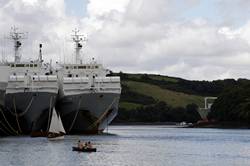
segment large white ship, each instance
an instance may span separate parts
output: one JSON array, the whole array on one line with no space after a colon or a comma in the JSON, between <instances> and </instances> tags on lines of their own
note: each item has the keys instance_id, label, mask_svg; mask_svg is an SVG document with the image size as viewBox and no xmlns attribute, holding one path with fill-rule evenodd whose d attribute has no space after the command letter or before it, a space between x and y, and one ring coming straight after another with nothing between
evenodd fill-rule
<instances>
[{"instance_id":1,"label":"large white ship","mask_svg":"<svg viewBox=\"0 0 250 166\"><path fill-rule=\"evenodd\" d=\"M74 30L73 40L75 44L75 64L61 64L62 68L59 73L60 84L59 89L59 97L56 106L57 111L60 113L64 127L67 133L75 134L94 133L99 133L103 131L106 127L114 118L117 114L119 101L121 92L120 77L111 77L106 75L109 74L109 70L105 69L102 64L97 63L93 58L91 63L82 63L80 56L80 51L82 47L82 41L84 41L83 35L78 35L79 30Z\"/></svg>"},{"instance_id":2,"label":"large white ship","mask_svg":"<svg viewBox=\"0 0 250 166\"><path fill-rule=\"evenodd\" d=\"M4 108L3 112L7 118L4 118L8 125L8 129L17 134L17 135L22 134L40 135L47 132L49 128L51 114L56 102L56 98L58 93L58 82L57 75L53 74L48 64L44 64L42 58L42 45L40 44L39 56L38 60L27 62L22 62L21 59L20 49L21 45L21 40L23 37L23 33L18 32L16 28L12 28L13 32L10 35L14 42L15 57L15 61L11 63L5 63L0 66L2 72L4 68L4 72L0 77L0 101ZM5 131L8 133L11 131Z\"/></svg>"}]
</instances>

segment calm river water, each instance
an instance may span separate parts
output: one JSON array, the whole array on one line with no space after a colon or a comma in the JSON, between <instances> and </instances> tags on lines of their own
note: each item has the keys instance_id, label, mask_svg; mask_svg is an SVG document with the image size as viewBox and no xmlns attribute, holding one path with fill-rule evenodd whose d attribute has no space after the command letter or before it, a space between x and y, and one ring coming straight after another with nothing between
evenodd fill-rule
<instances>
[{"instance_id":1,"label":"calm river water","mask_svg":"<svg viewBox=\"0 0 250 166\"><path fill-rule=\"evenodd\" d=\"M49 141L45 138L15 137L10 137L0 138L0 166L6 166L10 165L17 166L27 166L31 165L40 166L69 166L73 165L90 166L166 166L201 166L205 165L209 166L214 165L222 166L239 165L239 166L250 165L250 130L206 129L172 128L165 126L109 126L109 134L105 134L96 136L66 136L64 141L54 142ZM95 153L80 153L71 151L72 146L75 145L78 139L85 140L89 140L95 143L98 151Z\"/></svg>"}]
</instances>

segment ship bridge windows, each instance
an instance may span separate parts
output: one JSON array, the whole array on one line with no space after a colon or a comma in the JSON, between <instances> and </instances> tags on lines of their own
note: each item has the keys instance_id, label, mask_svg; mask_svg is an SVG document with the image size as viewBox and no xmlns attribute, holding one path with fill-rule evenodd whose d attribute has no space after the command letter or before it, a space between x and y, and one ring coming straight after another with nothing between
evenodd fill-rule
<instances>
[{"instance_id":1,"label":"ship bridge windows","mask_svg":"<svg viewBox=\"0 0 250 166\"><path fill-rule=\"evenodd\" d=\"M86 69L86 66L78 66L78 69Z\"/></svg>"},{"instance_id":2,"label":"ship bridge windows","mask_svg":"<svg viewBox=\"0 0 250 166\"><path fill-rule=\"evenodd\" d=\"M11 64L8 66L13 67L38 67L38 64Z\"/></svg>"},{"instance_id":3,"label":"ship bridge windows","mask_svg":"<svg viewBox=\"0 0 250 166\"><path fill-rule=\"evenodd\" d=\"M16 67L25 67L25 64L16 64Z\"/></svg>"}]
</instances>

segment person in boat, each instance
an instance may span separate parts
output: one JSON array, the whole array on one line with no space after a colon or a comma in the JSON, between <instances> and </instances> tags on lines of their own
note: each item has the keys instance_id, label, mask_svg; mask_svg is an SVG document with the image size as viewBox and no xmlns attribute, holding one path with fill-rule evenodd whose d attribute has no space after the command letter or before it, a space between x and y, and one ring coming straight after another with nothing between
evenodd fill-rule
<instances>
[{"instance_id":1,"label":"person in boat","mask_svg":"<svg viewBox=\"0 0 250 166\"><path fill-rule=\"evenodd\" d=\"M89 141L87 144L87 148L92 149L93 147L91 142Z\"/></svg>"},{"instance_id":2,"label":"person in boat","mask_svg":"<svg viewBox=\"0 0 250 166\"><path fill-rule=\"evenodd\" d=\"M79 149L83 149L84 147L84 142L81 142L79 139L78 142L77 146Z\"/></svg>"},{"instance_id":3,"label":"person in boat","mask_svg":"<svg viewBox=\"0 0 250 166\"><path fill-rule=\"evenodd\" d=\"M85 149L89 148L88 147L88 143L86 141L83 147Z\"/></svg>"},{"instance_id":4,"label":"person in boat","mask_svg":"<svg viewBox=\"0 0 250 166\"><path fill-rule=\"evenodd\" d=\"M82 145L82 144L80 140L78 140L77 146L80 150Z\"/></svg>"}]
</instances>

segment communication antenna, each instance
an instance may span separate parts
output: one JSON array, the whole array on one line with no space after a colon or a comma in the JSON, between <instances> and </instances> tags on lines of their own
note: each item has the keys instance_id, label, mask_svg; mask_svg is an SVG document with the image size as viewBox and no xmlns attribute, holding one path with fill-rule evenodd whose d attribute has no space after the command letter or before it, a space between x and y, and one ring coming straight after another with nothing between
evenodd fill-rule
<instances>
[{"instance_id":1,"label":"communication antenna","mask_svg":"<svg viewBox=\"0 0 250 166\"><path fill-rule=\"evenodd\" d=\"M77 64L81 63L80 52L81 48L82 50L82 46L81 42L83 41L87 41L87 38L83 35L79 35L78 32L79 34L79 30L75 28L75 30L73 30L74 34L73 33L72 38L75 43L75 61Z\"/></svg>"},{"instance_id":2,"label":"communication antenna","mask_svg":"<svg viewBox=\"0 0 250 166\"><path fill-rule=\"evenodd\" d=\"M42 55L42 44L40 42L39 47L39 62L42 63L43 62Z\"/></svg>"},{"instance_id":3,"label":"communication antenna","mask_svg":"<svg viewBox=\"0 0 250 166\"><path fill-rule=\"evenodd\" d=\"M16 28L15 26L11 28L10 37L14 42L14 47L15 59L15 63L19 63L21 59L20 48L22 44L21 41L22 39L26 39L27 37L27 33L19 32L18 33L18 28Z\"/></svg>"}]
</instances>

